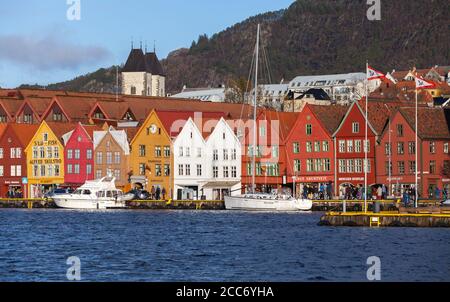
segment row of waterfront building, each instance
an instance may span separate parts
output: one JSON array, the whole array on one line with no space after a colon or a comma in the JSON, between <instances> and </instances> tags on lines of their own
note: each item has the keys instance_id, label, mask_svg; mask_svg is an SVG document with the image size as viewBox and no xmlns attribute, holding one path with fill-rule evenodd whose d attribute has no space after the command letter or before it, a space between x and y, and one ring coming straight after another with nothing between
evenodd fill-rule
<instances>
[{"instance_id":1,"label":"row of waterfront building","mask_svg":"<svg viewBox=\"0 0 450 302\"><path fill-rule=\"evenodd\" d=\"M300 112L281 112L261 108L257 110L256 124L257 146L253 147L253 107L246 105L208 102L168 98L18 89L0 91L0 195L39 197L56 186L76 187L88 180L111 174L115 176L117 185L125 190L135 187L141 187L149 191L159 188L168 197L176 199L222 199L224 195L248 191L254 177L258 191L293 190L300 195L304 188L327 188L333 197L338 197L349 186L363 186L366 166L369 186L385 185L391 194L398 195L413 187L415 180L415 154L418 153L419 191L422 197L434 197L437 188L448 190L450 185L450 110L445 107L431 107L420 103L418 113L419 125L418 130L419 144L415 146L415 104L408 100L368 99L368 141L365 140L365 98L347 105L322 106L306 104ZM365 147L369 153L365 164ZM252 167L253 151L256 165Z\"/></svg>"}]
</instances>

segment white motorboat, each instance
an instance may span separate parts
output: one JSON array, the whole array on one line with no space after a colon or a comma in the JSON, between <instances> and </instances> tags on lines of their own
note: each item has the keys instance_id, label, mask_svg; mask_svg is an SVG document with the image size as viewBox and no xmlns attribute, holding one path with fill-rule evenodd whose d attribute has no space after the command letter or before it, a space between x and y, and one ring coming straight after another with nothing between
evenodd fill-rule
<instances>
[{"instance_id":1,"label":"white motorboat","mask_svg":"<svg viewBox=\"0 0 450 302\"><path fill-rule=\"evenodd\" d=\"M91 180L87 181L80 187L70 194L64 194L58 195L52 198L56 205L61 208L80 209L101 209L126 208L126 201L131 199L133 196L128 194L124 195L122 191L115 186L115 177L104 177L97 180Z\"/></svg>"},{"instance_id":2,"label":"white motorboat","mask_svg":"<svg viewBox=\"0 0 450 302\"><path fill-rule=\"evenodd\" d=\"M307 199L297 199L287 195L263 194L246 194L238 196L225 196L225 205L226 209L231 210L276 211L310 211L312 208L312 201Z\"/></svg>"},{"instance_id":3,"label":"white motorboat","mask_svg":"<svg viewBox=\"0 0 450 302\"><path fill-rule=\"evenodd\" d=\"M289 195L283 194L258 194L254 192L255 185L256 163L256 159L257 133L256 135L257 97L258 89L254 89L253 120L254 124L252 162L252 187L253 193L234 196L225 196L225 208L228 210L242 210L265 211L310 211L312 208L312 200L304 199L297 199ZM256 64L255 65L255 83L254 87L258 87L258 71L259 47L260 26L258 23L255 57Z\"/></svg>"}]
</instances>

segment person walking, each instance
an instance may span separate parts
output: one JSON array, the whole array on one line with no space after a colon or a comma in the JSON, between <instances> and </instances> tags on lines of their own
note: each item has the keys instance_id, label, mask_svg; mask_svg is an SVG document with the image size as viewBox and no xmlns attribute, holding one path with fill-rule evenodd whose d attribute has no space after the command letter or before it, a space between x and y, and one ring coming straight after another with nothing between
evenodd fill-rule
<instances>
[{"instance_id":1,"label":"person walking","mask_svg":"<svg viewBox=\"0 0 450 302\"><path fill-rule=\"evenodd\" d=\"M166 199L166 190L164 186L161 191L163 201L164 200Z\"/></svg>"},{"instance_id":2,"label":"person walking","mask_svg":"<svg viewBox=\"0 0 450 302\"><path fill-rule=\"evenodd\" d=\"M377 198L378 200L382 200L383 196L383 190L381 186L378 186L377 191Z\"/></svg>"},{"instance_id":3,"label":"person walking","mask_svg":"<svg viewBox=\"0 0 450 302\"><path fill-rule=\"evenodd\" d=\"M160 200L160 198L161 190L159 186L156 188L155 194L155 198L156 200Z\"/></svg>"}]
</instances>

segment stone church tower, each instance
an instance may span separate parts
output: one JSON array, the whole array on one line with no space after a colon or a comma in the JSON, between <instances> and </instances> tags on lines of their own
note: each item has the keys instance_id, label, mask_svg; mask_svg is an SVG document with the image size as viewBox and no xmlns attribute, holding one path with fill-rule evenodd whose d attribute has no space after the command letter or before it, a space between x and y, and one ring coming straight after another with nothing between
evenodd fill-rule
<instances>
[{"instance_id":1,"label":"stone church tower","mask_svg":"<svg viewBox=\"0 0 450 302\"><path fill-rule=\"evenodd\" d=\"M165 75L155 52L147 52L144 54L143 50L139 48L140 49L132 49L125 65L121 72L122 80L122 94L129 95L156 96L165 97Z\"/></svg>"}]
</instances>

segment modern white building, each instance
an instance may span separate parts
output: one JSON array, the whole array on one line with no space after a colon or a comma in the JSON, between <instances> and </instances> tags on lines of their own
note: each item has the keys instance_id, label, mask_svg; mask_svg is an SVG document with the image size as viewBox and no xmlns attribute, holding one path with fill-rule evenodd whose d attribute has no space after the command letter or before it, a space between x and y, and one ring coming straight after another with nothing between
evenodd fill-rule
<instances>
[{"instance_id":1,"label":"modern white building","mask_svg":"<svg viewBox=\"0 0 450 302\"><path fill-rule=\"evenodd\" d=\"M289 84L266 84L264 85L259 85L262 101L262 103L269 107L279 110L281 110L283 102L288 93L289 89Z\"/></svg>"},{"instance_id":2,"label":"modern white building","mask_svg":"<svg viewBox=\"0 0 450 302\"><path fill-rule=\"evenodd\" d=\"M226 88L188 88L184 87L182 91L177 94L171 95L172 98L177 98L192 99L205 101L216 102L225 102L225 96Z\"/></svg>"},{"instance_id":3,"label":"modern white building","mask_svg":"<svg viewBox=\"0 0 450 302\"><path fill-rule=\"evenodd\" d=\"M219 200L228 194L240 194L241 182L241 146L238 139L232 130L223 118L217 121L210 120L205 123L196 123L190 118L189 118L178 135L173 141L174 159L174 196L176 200L197 200L201 199L212 200ZM201 124L207 129L199 129L197 124Z\"/></svg>"},{"instance_id":4,"label":"modern white building","mask_svg":"<svg viewBox=\"0 0 450 302\"><path fill-rule=\"evenodd\" d=\"M148 52L144 53L141 49L132 49L126 63L121 72L122 80L122 94L129 95L156 96L165 97L165 74L155 52Z\"/></svg>"},{"instance_id":5,"label":"modern white building","mask_svg":"<svg viewBox=\"0 0 450 302\"><path fill-rule=\"evenodd\" d=\"M289 84L289 94L290 92L295 100L300 95L311 88L322 89L331 97L331 99L339 104L347 104L353 101L358 100L365 95L365 90L364 83L366 79L366 73L348 73L346 74L323 75L305 76L296 76ZM381 81L377 80L369 82L369 91L373 91L380 85Z\"/></svg>"}]
</instances>

